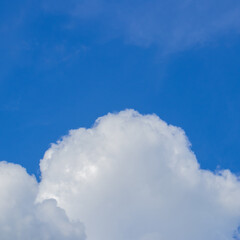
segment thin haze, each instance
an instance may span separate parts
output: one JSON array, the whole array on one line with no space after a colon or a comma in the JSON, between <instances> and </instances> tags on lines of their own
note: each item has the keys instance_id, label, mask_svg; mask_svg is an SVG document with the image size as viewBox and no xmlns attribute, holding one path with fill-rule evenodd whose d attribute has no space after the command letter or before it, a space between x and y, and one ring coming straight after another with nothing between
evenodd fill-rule
<instances>
[{"instance_id":1,"label":"thin haze","mask_svg":"<svg viewBox=\"0 0 240 240\"><path fill-rule=\"evenodd\" d=\"M104 28L105 36L101 36L109 39L117 37L123 38L126 43L143 46L156 45L160 48L162 52L166 53L184 50L196 46L200 46L213 41L217 38L221 37L230 32L234 32L239 35L240 20L239 16L240 12L240 5L239 1L229 0L231 1L209 1L205 0L199 1L186 0L180 1L181 0L159 1L155 0L145 1L126 1L124 0L119 2L113 1L96 0L82 1L71 0L71 2L59 1L57 7L54 1L45 1L43 5L46 11L57 14L67 14L70 18L69 27L73 27L77 30L78 25L85 21L99 21L99 25Z\"/></svg>"}]
</instances>

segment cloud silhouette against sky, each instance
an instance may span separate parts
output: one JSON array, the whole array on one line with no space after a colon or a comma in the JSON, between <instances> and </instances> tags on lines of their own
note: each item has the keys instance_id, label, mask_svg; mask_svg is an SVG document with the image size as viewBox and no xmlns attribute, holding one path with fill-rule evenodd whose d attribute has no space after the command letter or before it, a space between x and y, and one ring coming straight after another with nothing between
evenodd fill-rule
<instances>
[{"instance_id":1,"label":"cloud silhouette against sky","mask_svg":"<svg viewBox=\"0 0 240 240\"><path fill-rule=\"evenodd\" d=\"M40 164L42 175L38 196L38 201L53 198L72 220L81 220L85 225L88 239L95 240L129 240L133 239L144 240L152 240L157 239L172 240L179 239L190 240L194 239L199 240L205 239L210 240L232 239L232 235L240 222L240 183L235 175L227 170L215 173L205 170L201 170L183 130L167 124L154 115L142 115L132 110L128 110L115 114L110 114L98 119L93 127L89 129L82 128L72 131L60 141L52 146L46 153Z\"/></svg>"},{"instance_id":2,"label":"cloud silhouette against sky","mask_svg":"<svg viewBox=\"0 0 240 240\"><path fill-rule=\"evenodd\" d=\"M41 173L41 182L37 183L33 176L29 176L21 166L4 162L0 166L1 189L0 212L0 234L7 239L81 239L100 240L133 240L173 240L177 239L192 240L230 240L236 238L240 221L240 183L237 177L228 170L224 170L214 173L210 171L201 169L191 148L183 129L167 124L155 115L142 115L131 109L114 114L109 114L98 119L93 127L88 129L82 128L73 130L48 149L40 163Z\"/></svg>"}]
</instances>

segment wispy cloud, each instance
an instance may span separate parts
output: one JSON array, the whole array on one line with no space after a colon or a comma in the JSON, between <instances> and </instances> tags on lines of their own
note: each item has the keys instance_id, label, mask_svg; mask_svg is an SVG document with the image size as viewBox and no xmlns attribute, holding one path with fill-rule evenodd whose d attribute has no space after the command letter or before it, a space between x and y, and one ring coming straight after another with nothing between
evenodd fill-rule
<instances>
[{"instance_id":1,"label":"wispy cloud","mask_svg":"<svg viewBox=\"0 0 240 240\"><path fill-rule=\"evenodd\" d=\"M145 1L113 1L97 0L81 1L71 0L69 5L65 1L61 1L57 4L52 4L56 1L45 1L44 8L49 12L68 15L75 24L88 20L93 21L102 25L106 35L114 37L122 37L125 42L142 46L156 45L161 48L164 53L179 51L195 46L203 45L214 40L219 37L229 33L239 33L240 21L240 5L239 1L230 0L230 1L223 0L219 1L213 0L209 1L205 0L199 1L186 0L180 1L181 0L159 1L155 0Z\"/></svg>"}]
</instances>

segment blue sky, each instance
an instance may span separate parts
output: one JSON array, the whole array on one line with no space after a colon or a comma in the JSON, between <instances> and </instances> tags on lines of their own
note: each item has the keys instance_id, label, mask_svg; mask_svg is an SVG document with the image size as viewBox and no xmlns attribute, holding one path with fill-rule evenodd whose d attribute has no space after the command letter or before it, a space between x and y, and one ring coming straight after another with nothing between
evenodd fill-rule
<instances>
[{"instance_id":1,"label":"blue sky","mask_svg":"<svg viewBox=\"0 0 240 240\"><path fill-rule=\"evenodd\" d=\"M0 217L0 235L5 240L47 240L114 240L179 240L232 240L240 239L240 156L239 152L240 124L240 4L239 0L124 0L120 1L104 0L1 0L0 5Z\"/></svg>"},{"instance_id":2,"label":"blue sky","mask_svg":"<svg viewBox=\"0 0 240 240\"><path fill-rule=\"evenodd\" d=\"M4 1L0 3L0 125L0 160L22 164L31 173L39 175L39 161L50 144L66 134L70 129L92 126L96 118L110 112L114 112L130 108L136 109L141 113L155 113L168 123L184 128L201 165L205 169L228 168L237 174L240 170L239 154L240 120L240 81L240 33L240 2L231 0L209 1L174 0L168 1L107 1L103 0L37 1Z\"/></svg>"}]
</instances>

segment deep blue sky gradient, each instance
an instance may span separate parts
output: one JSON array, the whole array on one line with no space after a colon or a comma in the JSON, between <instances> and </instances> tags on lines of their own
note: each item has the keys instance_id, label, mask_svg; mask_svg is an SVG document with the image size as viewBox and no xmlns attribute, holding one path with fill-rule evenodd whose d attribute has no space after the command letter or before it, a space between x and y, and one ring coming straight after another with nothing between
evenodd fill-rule
<instances>
[{"instance_id":1,"label":"deep blue sky gradient","mask_svg":"<svg viewBox=\"0 0 240 240\"><path fill-rule=\"evenodd\" d=\"M142 113L155 113L169 123L184 128L202 167L213 170L217 168L229 168L236 173L240 173L240 154L239 149L240 127L240 37L238 29L240 25L240 4L236 1L202 1L203 5L183 8L179 0L171 0L171 7L162 1L124 1L116 7L114 1L54 1L8 1L2 0L0 6L0 159L21 164L31 173L39 175L38 164L44 153L50 145L73 128L92 126L96 118L110 112L133 108ZM160 3L159 9L165 8L166 17L152 9L157 9ZM191 12L193 9L199 16Z\"/></svg>"}]
</instances>

